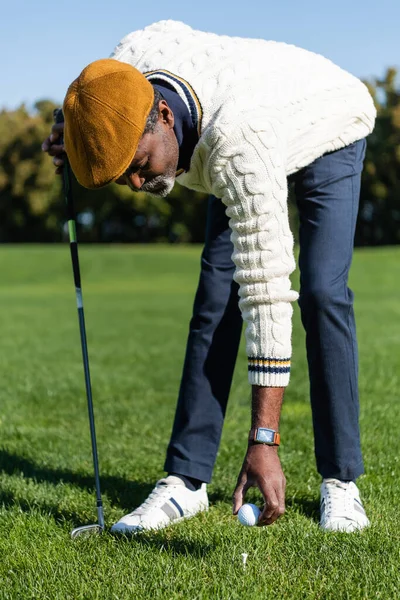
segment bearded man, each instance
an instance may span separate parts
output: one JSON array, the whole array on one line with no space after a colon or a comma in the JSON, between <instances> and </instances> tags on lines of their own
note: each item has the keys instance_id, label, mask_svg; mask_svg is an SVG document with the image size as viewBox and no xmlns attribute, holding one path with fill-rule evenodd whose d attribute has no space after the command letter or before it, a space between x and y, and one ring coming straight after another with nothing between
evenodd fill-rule
<instances>
[{"instance_id":1,"label":"bearded man","mask_svg":"<svg viewBox=\"0 0 400 600\"><path fill-rule=\"evenodd\" d=\"M355 481L363 471L359 429L358 362L352 291L347 286L353 248L366 136L373 130L376 112L370 95L362 82L321 56L285 43L228 37L197 31L180 22L161 21L123 38L109 58L89 64L68 89L63 108L66 123L56 126L42 148L53 156L59 173L62 169L64 150L79 182L87 188L99 188L112 182L164 197L175 183L210 194L207 230L174 425L165 465L167 476L159 481L147 500L113 526L112 531L125 533L160 528L208 509L206 484L210 481L219 443L242 327L245 321L249 381L252 393L251 424L246 453L233 498L233 512L237 513L250 486L259 487L265 502L259 524L270 525L284 512L285 480L278 454L281 405L290 374L292 302L298 299L305 328L317 469L321 476L321 527L328 530L357 531L369 525ZM292 290L289 277L295 268L287 205L288 184L293 182L300 219L300 296ZM63 128L65 145L57 143Z\"/></svg>"}]
</instances>

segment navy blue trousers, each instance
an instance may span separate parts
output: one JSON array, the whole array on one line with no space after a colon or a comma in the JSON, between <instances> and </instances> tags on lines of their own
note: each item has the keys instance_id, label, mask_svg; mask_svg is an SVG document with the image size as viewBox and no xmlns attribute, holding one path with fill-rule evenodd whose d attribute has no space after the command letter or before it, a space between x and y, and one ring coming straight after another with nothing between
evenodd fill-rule
<instances>
[{"instance_id":1,"label":"navy blue trousers","mask_svg":"<svg viewBox=\"0 0 400 600\"><path fill-rule=\"evenodd\" d=\"M291 177L294 187L300 222L299 241L300 294L299 301L302 322L305 329L317 469L322 477L333 477L344 480L355 480L363 471L359 432L358 355L352 293L347 284L352 255L360 189L360 182L366 143L363 139L341 150L324 155ZM221 200L211 197L209 201L205 244L201 259L201 271L190 326L185 359L173 430L164 467L166 471L184 475L206 482L210 481L217 453L241 335L242 321L238 303L238 287L233 278L235 268L231 258L233 250L228 220Z\"/></svg>"}]
</instances>

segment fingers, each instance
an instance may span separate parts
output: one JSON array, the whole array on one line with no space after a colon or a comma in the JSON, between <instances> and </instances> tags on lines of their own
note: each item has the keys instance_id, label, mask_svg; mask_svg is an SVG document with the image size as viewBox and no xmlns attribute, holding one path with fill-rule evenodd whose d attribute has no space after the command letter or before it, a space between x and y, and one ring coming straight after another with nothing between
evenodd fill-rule
<instances>
[{"instance_id":1,"label":"fingers","mask_svg":"<svg viewBox=\"0 0 400 600\"><path fill-rule=\"evenodd\" d=\"M63 143L56 143L62 141L62 134L64 130L64 122L62 122L53 124L51 132L49 136L42 144L42 151L47 153L51 156L53 156L53 163L56 168L55 174L60 175L63 173L63 168L64 164L63 155L65 152L65 148Z\"/></svg>"},{"instance_id":2,"label":"fingers","mask_svg":"<svg viewBox=\"0 0 400 600\"><path fill-rule=\"evenodd\" d=\"M276 521L280 517L285 513L285 487L286 483L284 477L283 479L275 482L275 485L269 482L264 481L260 489L263 495L265 502L264 508L260 516L259 523L260 526L269 525Z\"/></svg>"},{"instance_id":3,"label":"fingers","mask_svg":"<svg viewBox=\"0 0 400 600\"><path fill-rule=\"evenodd\" d=\"M52 127L52 131L51 135L54 135L56 140L61 135L64 130L64 122L59 122L61 123L55 123Z\"/></svg>"},{"instance_id":4,"label":"fingers","mask_svg":"<svg viewBox=\"0 0 400 600\"><path fill-rule=\"evenodd\" d=\"M275 490L273 486L264 482L262 488L260 487L262 493L265 501L264 507L259 519L259 525L269 525L273 523L278 517L279 503L277 495Z\"/></svg>"},{"instance_id":5,"label":"fingers","mask_svg":"<svg viewBox=\"0 0 400 600\"><path fill-rule=\"evenodd\" d=\"M52 144L48 151L47 151L50 156L58 156L64 153L65 151L64 145L62 143L61 145L57 144Z\"/></svg>"},{"instance_id":6,"label":"fingers","mask_svg":"<svg viewBox=\"0 0 400 600\"><path fill-rule=\"evenodd\" d=\"M64 161L60 158L54 158L53 160L53 164L58 168L62 168L64 164Z\"/></svg>"},{"instance_id":7,"label":"fingers","mask_svg":"<svg viewBox=\"0 0 400 600\"><path fill-rule=\"evenodd\" d=\"M253 486L258 487L264 498L264 507L259 520L259 525L269 525L276 521L284 513L285 507L285 492L286 482L276 450L265 446L259 446L255 445L248 448L233 496L233 514L237 514L244 502L245 495L248 489Z\"/></svg>"},{"instance_id":8,"label":"fingers","mask_svg":"<svg viewBox=\"0 0 400 600\"><path fill-rule=\"evenodd\" d=\"M65 149L64 144L55 144L52 140L52 136L49 136L42 144L41 149L42 147L42 151L46 152L50 155L52 156L65 152Z\"/></svg>"},{"instance_id":9,"label":"fingers","mask_svg":"<svg viewBox=\"0 0 400 600\"><path fill-rule=\"evenodd\" d=\"M47 153L51 146L51 142L49 136L42 144L41 148L43 149L41 150Z\"/></svg>"},{"instance_id":10,"label":"fingers","mask_svg":"<svg viewBox=\"0 0 400 600\"><path fill-rule=\"evenodd\" d=\"M283 515L285 511L285 480L283 479L274 485L268 482L264 482L259 488L263 495L265 504L258 523L259 526L269 525L276 521L279 517ZM233 495L233 514L236 515L241 507L244 503L246 493L251 486L246 479L241 479L238 483Z\"/></svg>"},{"instance_id":11,"label":"fingers","mask_svg":"<svg viewBox=\"0 0 400 600\"><path fill-rule=\"evenodd\" d=\"M238 482L236 487L232 498L233 504L233 514L236 515L244 502L246 493L250 486L245 478L239 478Z\"/></svg>"},{"instance_id":12,"label":"fingers","mask_svg":"<svg viewBox=\"0 0 400 600\"><path fill-rule=\"evenodd\" d=\"M61 123L57 123L52 126L52 129L49 137L43 142L42 146L42 150L49 153L56 141L59 140L63 132L64 128L64 122ZM58 149L61 145L56 146Z\"/></svg>"},{"instance_id":13,"label":"fingers","mask_svg":"<svg viewBox=\"0 0 400 600\"><path fill-rule=\"evenodd\" d=\"M65 150L64 145L51 145L50 138L46 138L48 139L42 144L42 150L46 152L51 156L53 156L53 163L56 167L55 173L58 175L62 174L63 170L64 162L63 155L65 154Z\"/></svg>"}]
</instances>

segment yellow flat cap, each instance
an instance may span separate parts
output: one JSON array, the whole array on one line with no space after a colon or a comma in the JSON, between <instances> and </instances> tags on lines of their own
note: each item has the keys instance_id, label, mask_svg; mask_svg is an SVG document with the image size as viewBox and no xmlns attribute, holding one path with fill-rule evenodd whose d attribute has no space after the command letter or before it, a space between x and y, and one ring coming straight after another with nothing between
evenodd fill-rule
<instances>
[{"instance_id":1,"label":"yellow flat cap","mask_svg":"<svg viewBox=\"0 0 400 600\"><path fill-rule=\"evenodd\" d=\"M69 87L63 105L65 123L64 134L65 149L72 169L81 186L92 189L104 186L114 181L124 173L132 161L145 128L146 122L154 101L154 90L149 81L134 66L111 59L102 59L89 64Z\"/></svg>"}]
</instances>

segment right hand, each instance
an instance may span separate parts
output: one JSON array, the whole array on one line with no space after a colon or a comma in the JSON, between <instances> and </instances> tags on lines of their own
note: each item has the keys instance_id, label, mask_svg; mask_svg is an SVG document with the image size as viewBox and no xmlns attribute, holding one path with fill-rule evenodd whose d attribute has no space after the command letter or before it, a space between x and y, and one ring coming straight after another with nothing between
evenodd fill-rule
<instances>
[{"instance_id":1,"label":"right hand","mask_svg":"<svg viewBox=\"0 0 400 600\"><path fill-rule=\"evenodd\" d=\"M233 514L237 514L240 508L244 503L247 490L251 487L258 487L262 494L264 499L264 507L260 517L258 525L262 526L271 524L284 514L285 508L285 494L286 480L282 470L276 447L260 444L249 445L233 496Z\"/></svg>"},{"instance_id":2,"label":"right hand","mask_svg":"<svg viewBox=\"0 0 400 600\"><path fill-rule=\"evenodd\" d=\"M65 153L64 143L60 143L64 128L64 122L60 122L53 125L49 137L43 142L42 147L42 151L47 152L50 156L54 157L53 162L56 167L55 174L61 175L62 173L64 163L63 156Z\"/></svg>"}]
</instances>

